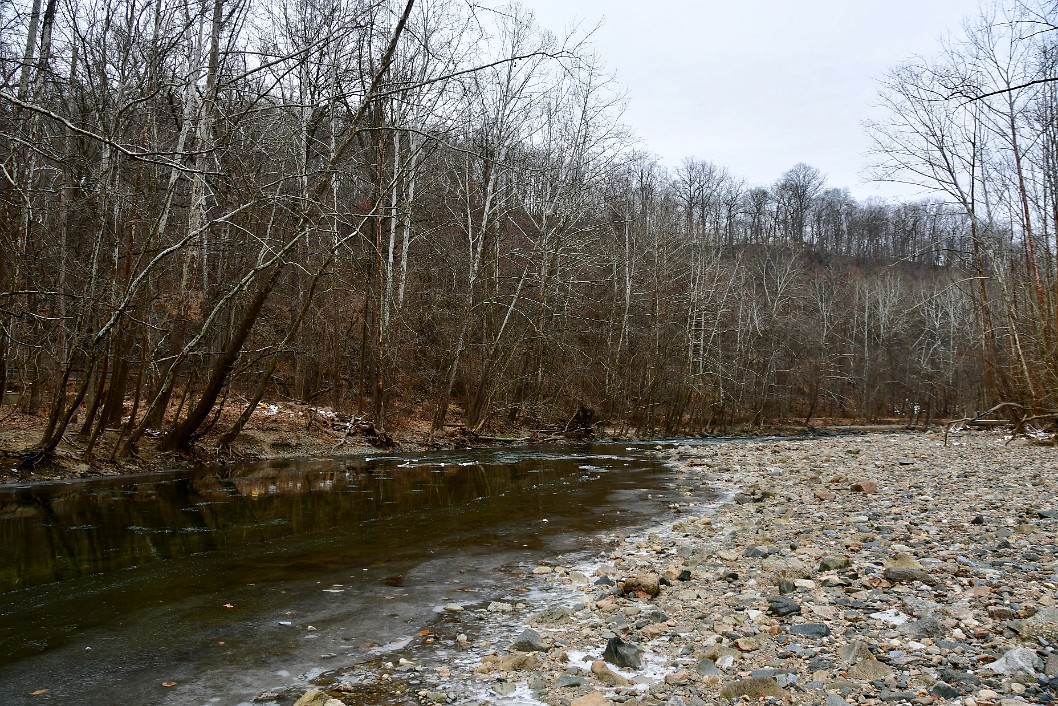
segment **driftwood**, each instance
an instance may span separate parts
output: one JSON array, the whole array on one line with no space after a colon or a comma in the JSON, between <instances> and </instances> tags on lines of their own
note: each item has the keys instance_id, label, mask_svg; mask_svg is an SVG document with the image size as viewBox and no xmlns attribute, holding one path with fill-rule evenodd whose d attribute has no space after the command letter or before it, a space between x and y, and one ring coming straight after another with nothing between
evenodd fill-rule
<instances>
[{"instance_id":1,"label":"driftwood","mask_svg":"<svg viewBox=\"0 0 1058 706\"><path fill-rule=\"evenodd\" d=\"M978 429L992 429L1005 426L1012 426L1012 431L1010 441L1021 436L1032 436L1030 429L1033 423L1042 420L1051 420L1053 427L1058 420L1058 411L1054 411L1039 413L1032 413L1019 403L1009 402L1002 402L989 409L971 417L951 421L945 428L944 446L947 446L949 434L955 429L963 426ZM1008 419L999 419L992 416L1003 411L1008 415ZM1052 432L1051 442L1055 443L1058 439Z\"/></svg>"}]
</instances>

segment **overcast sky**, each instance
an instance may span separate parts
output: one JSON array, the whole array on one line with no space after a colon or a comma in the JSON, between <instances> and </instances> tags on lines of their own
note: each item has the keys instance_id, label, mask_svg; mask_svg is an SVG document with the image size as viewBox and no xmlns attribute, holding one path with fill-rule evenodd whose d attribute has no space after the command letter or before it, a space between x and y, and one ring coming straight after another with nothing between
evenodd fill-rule
<instances>
[{"instance_id":1,"label":"overcast sky","mask_svg":"<svg viewBox=\"0 0 1058 706\"><path fill-rule=\"evenodd\" d=\"M958 33L964 17L977 15L978 0L536 0L524 0L541 25L559 34L575 22L588 29L603 21L592 41L598 53L628 91L626 122L641 139L644 147L672 167L689 156L711 161L751 184L770 184L798 161L820 168L831 186L847 187L858 199L874 195L906 197L915 195L906 187L866 183L862 174L870 144L861 123L876 112L877 80L888 68L916 54L934 55L945 35Z\"/></svg>"}]
</instances>

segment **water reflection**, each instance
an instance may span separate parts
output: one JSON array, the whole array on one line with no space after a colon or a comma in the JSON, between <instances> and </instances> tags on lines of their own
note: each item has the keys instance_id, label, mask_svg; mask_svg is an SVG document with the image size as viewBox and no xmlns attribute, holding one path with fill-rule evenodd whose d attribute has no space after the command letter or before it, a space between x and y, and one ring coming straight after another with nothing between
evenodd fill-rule
<instances>
[{"instance_id":1,"label":"water reflection","mask_svg":"<svg viewBox=\"0 0 1058 706\"><path fill-rule=\"evenodd\" d=\"M575 459L533 459L495 457L476 463L459 456L422 463L409 458L275 463L201 473L181 473L123 479L34 486L0 490L0 593L220 549L256 545L283 537L356 526L364 522L470 502L476 499L498 496L518 486L549 482L580 469Z\"/></svg>"}]
</instances>

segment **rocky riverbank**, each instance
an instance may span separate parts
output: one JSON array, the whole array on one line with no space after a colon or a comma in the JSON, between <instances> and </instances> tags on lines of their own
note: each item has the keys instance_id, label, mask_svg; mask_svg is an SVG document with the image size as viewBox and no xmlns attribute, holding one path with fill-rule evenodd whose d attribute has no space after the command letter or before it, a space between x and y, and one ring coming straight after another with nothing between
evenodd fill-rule
<instances>
[{"instance_id":1,"label":"rocky riverbank","mask_svg":"<svg viewBox=\"0 0 1058 706\"><path fill-rule=\"evenodd\" d=\"M541 611L522 604L500 603L467 608L467 620L501 614L506 622L501 636L482 646L463 634L448 646L455 656L442 666L418 666L413 658L378 665L377 683L426 703L700 706L742 700L805 704L959 704L977 706L1052 703L1058 684L1058 457L1054 449L977 431L945 440L944 434L887 434L833 439L754 441L680 448L665 455L678 469L678 488L685 501L648 533L618 537L611 554L589 564L536 567L526 571L526 582L542 581L556 603ZM353 703L341 682L303 697L298 704ZM720 488L725 501L704 508L705 492Z\"/></svg>"}]
</instances>

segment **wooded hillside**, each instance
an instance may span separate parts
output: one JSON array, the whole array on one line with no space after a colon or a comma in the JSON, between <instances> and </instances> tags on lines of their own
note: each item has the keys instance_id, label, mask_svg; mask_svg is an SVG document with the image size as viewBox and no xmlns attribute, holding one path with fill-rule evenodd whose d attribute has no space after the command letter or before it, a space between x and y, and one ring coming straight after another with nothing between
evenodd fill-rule
<instances>
[{"instance_id":1,"label":"wooded hillside","mask_svg":"<svg viewBox=\"0 0 1058 706\"><path fill-rule=\"evenodd\" d=\"M689 159L672 172L638 149L622 123L620 92L582 36L555 37L516 4L497 12L449 0L214 0L186 3L169 0L20 0L0 7L0 384L6 403L49 418L38 452L48 454L64 434L80 433L93 445L107 428L121 431L101 454L128 455L150 429L167 450L188 448L215 421L219 407L246 411L225 436L230 442L262 399L294 399L361 416L381 431L414 416L431 418L435 433L456 422L476 431L599 419L638 433L719 430L729 425L820 417L924 419L966 416L1000 402L1016 403L1024 417L1058 407L1056 232L1058 217L1058 36L1054 3L999 8L933 59L895 68L881 90L892 119L873 126L880 177L917 182L939 195L916 203L859 202L807 164L794 165L769 186L751 186L709 161Z\"/></svg>"}]
</instances>

